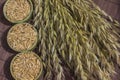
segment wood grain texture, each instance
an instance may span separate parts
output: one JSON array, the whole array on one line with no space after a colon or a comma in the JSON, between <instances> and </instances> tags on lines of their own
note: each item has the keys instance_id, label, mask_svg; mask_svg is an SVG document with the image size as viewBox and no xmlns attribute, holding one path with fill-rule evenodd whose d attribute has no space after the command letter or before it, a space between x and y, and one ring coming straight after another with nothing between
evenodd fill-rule
<instances>
[{"instance_id":1,"label":"wood grain texture","mask_svg":"<svg viewBox=\"0 0 120 80\"><path fill-rule=\"evenodd\" d=\"M9 29L13 24L10 23L4 18L3 13L3 9L2 11L4 3L6 0L0 0L0 80L13 80L13 79L10 74L9 67L11 60L17 53L10 49L8 45L7 46L6 37L7 33ZM120 23L120 0L94 0L97 5L107 13L115 19L119 21ZM120 69L116 64L116 70L117 74L115 75L113 75L113 80L120 80ZM68 76L67 80L69 80L72 78L67 75L65 76ZM67 71L66 73L68 74Z\"/></svg>"}]
</instances>

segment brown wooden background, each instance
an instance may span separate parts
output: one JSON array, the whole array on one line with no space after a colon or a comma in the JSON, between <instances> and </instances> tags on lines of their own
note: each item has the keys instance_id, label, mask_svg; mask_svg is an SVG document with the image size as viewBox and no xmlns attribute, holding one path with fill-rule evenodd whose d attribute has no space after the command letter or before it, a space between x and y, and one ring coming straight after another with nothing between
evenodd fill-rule
<instances>
[{"instance_id":1,"label":"brown wooden background","mask_svg":"<svg viewBox=\"0 0 120 80\"><path fill-rule=\"evenodd\" d=\"M17 52L15 52L9 48L6 42L6 35L8 30L12 24L10 23L4 18L2 9L5 1L7 0L0 0L0 80L13 80L10 74L9 69L9 65L11 60L16 53ZM110 15L115 19L119 21L120 23L120 0L94 0L96 4L98 4L101 8L102 9ZM120 80L120 69L116 64L116 68L117 74L113 76L113 80Z\"/></svg>"}]
</instances>

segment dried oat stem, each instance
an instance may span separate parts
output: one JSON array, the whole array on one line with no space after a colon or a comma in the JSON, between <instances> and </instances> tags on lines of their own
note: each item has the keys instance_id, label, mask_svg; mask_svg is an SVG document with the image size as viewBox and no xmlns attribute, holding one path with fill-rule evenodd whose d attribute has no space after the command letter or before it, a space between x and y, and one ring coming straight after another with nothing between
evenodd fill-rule
<instances>
[{"instance_id":1,"label":"dried oat stem","mask_svg":"<svg viewBox=\"0 0 120 80\"><path fill-rule=\"evenodd\" d=\"M75 80L111 80L111 79L110 75L114 73L115 73L114 68L114 62L115 62L120 65L119 61L120 61L118 48L120 47L118 41L120 37L116 31L115 30L119 28L119 23L113 19L103 11L96 5L94 4L92 0L43 0L45 1L39 0L39 2L35 5L36 7L35 14L34 23L37 29L39 29L39 38L40 42L39 44L40 52L42 56L41 57L47 61L49 59L45 57L50 55L50 63L49 65L53 67L54 70L57 75L55 80L64 80L61 78L64 78L63 67L61 64L61 58L57 55L59 54L61 56L63 61L65 61L69 67L69 69L73 71L75 76ZM52 68L49 68L51 72L52 72Z\"/></svg>"},{"instance_id":2,"label":"dried oat stem","mask_svg":"<svg viewBox=\"0 0 120 80\"><path fill-rule=\"evenodd\" d=\"M57 76L53 79L58 80L64 80L64 76L63 69L60 63L61 62L57 54L57 49L56 47L57 43L53 43L57 41L56 40L57 36L55 35L56 33L54 24L55 24L52 18L54 16L50 15L53 13L52 6L49 5L51 4L50 0L46 0L44 1L38 0L38 1L36 0L35 10L36 8L35 13L34 24L37 29L40 29L38 30L39 32L39 39L40 41L39 50L41 54L41 56L45 65L45 67L44 67L46 71L45 75L45 79L47 80L51 79L52 74L53 75Z\"/></svg>"}]
</instances>

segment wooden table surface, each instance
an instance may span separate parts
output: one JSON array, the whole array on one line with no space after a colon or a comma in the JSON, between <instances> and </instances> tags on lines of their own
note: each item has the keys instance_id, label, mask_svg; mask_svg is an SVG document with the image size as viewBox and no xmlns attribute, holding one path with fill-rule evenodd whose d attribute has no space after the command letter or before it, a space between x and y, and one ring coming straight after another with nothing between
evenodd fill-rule
<instances>
[{"instance_id":1,"label":"wooden table surface","mask_svg":"<svg viewBox=\"0 0 120 80\"><path fill-rule=\"evenodd\" d=\"M15 52L9 48L6 42L6 35L11 25L12 27L12 24L7 21L4 17L3 14L3 9L2 11L4 3L6 0L0 0L0 80L13 80L10 74L9 69L10 62L13 57L16 53L17 52ZM120 22L120 0L94 0L96 4L98 4L100 7L102 9L107 13L112 16L112 17ZM117 74L113 76L113 80L120 80L120 69L116 64L116 70ZM68 80L70 80L69 77Z\"/></svg>"}]
</instances>

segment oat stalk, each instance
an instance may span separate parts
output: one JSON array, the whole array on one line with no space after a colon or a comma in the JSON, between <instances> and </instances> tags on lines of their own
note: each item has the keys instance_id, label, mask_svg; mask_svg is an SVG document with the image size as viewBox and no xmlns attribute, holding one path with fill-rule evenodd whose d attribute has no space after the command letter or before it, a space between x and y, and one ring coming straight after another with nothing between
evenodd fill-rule
<instances>
[{"instance_id":1,"label":"oat stalk","mask_svg":"<svg viewBox=\"0 0 120 80\"><path fill-rule=\"evenodd\" d=\"M111 80L111 79L110 75L115 73L114 67L114 63L120 64L119 61L120 61L118 48L120 47L118 41L120 37L116 31L116 29L118 29L120 25L119 24L116 20L114 20L97 6L97 5L94 4L92 0L38 0L37 4L35 4L36 10L33 12L35 13L34 22L35 27L38 29L39 33L39 41L40 39L39 48L39 52L40 52L44 62L46 66L47 65L48 57L46 56L49 56L49 65L52 67L49 67L50 73L54 75L55 72L56 76L55 74L55 80L65 80L64 75L62 63L66 63L69 68L73 73L74 71L75 79L76 80Z\"/></svg>"}]
</instances>

